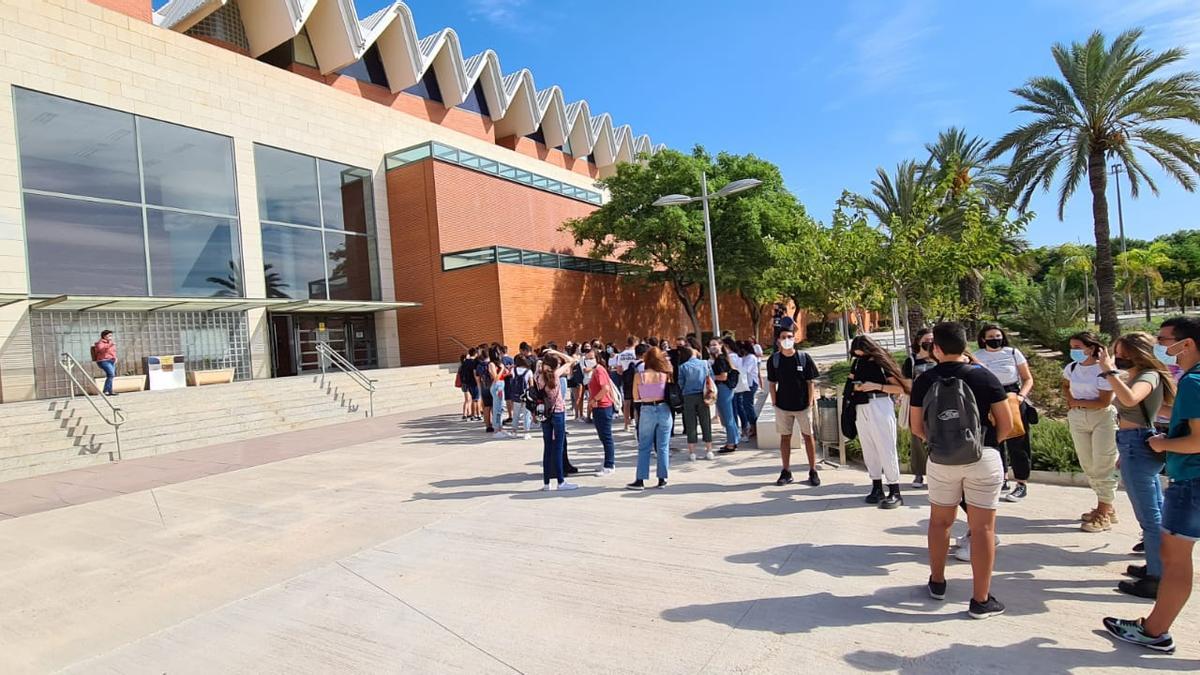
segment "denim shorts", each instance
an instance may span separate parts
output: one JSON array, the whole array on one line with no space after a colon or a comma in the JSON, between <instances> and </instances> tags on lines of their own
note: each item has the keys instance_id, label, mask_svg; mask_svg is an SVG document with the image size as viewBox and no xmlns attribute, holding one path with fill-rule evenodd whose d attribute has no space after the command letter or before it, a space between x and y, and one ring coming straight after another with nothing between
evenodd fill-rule
<instances>
[{"instance_id":1,"label":"denim shorts","mask_svg":"<svg viewBox=\"0 0 1200 675\"><path fill-rule=\"evenodd\" d=\"M1200 477L1186 480L1172 480L1164 494L1164 500L1162 514L1162 530L1168 534L1192 541L1200 541Z\"/></svg>"}]
</instances>

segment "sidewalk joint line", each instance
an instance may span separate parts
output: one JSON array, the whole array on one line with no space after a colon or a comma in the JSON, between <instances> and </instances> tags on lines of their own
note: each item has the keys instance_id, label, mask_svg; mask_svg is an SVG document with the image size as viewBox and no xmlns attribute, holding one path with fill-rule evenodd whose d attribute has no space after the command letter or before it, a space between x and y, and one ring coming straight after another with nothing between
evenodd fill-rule
<instances>
[{"instance_id":1,"label":"sidewalk joint line","mask_svg":"<svg viewBox=\"0 0 1200 675\"><path fill-rule=\"evenodd\" d=\"M160 519L161 524L165 527L165 520L162 513L161 508L157 500L157 498L153 489L149 490L155 505Z\"/></svg>"}]
</instances>

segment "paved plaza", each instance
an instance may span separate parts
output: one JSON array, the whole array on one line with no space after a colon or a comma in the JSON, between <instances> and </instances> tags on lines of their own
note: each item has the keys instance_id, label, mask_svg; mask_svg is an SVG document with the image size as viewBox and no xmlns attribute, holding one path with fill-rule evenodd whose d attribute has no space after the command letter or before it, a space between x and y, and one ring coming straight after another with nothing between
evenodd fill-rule
<instances>
[{"instance_id":1,"label":"paved plaza","mask_svg":"<svg viewBox=\"0 0 1200 675\"><path fill-rule=\"evenodd\" d=\"M889 513L863 505L867 476L856 469L826 470L822 487L774 487L775 455L748 449L714 462L675 461L668 489L633 493L622 488L632 477L633 436L619 433L618 475L611 479L581 477L575 493L540 493L541 439L494 441L446 410L370 420L1 486L0 533L0 671L106 673L318 673L351 672L693 673L762 672L1041 673L1200 670L1200 601L1194 602L1176 625L1177 655L1168 658L1113 643L1099 628L1102 615L1143 616L1150 604L1116 593L1115 585L1138 536L1122 494L1122 522L1110 534L1082 534L1075 518L1093 505L1088 490L1035 486L1025 504L1002 505L995 594L1009 606L1006 615L982 622L968 619L969 564L952 562L947 603L932 602L924 591L926 498L908 491L906 507ZM595 468L600 450L589 427L570 422L572 458L582 468Z\"/></svg>"}]
</instances>

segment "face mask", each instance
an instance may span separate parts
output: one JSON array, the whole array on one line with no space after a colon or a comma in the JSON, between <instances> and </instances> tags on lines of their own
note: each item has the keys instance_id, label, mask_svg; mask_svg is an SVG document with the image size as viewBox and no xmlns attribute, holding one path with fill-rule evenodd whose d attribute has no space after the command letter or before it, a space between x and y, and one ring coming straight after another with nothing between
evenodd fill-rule
<instances>
[{"instance_id":1,"label":"face mask","mask_svg":"<svg viewBox=\"0 0 1200 675\"><path fill-rule=\"evenodd\" d=\"M791 338L781 339L780 344L782 349L789 350L793 349L795 344L795 340Z\"/></svg>"},{"instance_id":2,"label":"face mask","mask_svg":"<svg viewBox=\"0 0 1200 675\"><path fill-rule=\"evenodd\" d=\"M989 349L996 350L1002 348L1002 339L989 339L985 341L985 346Z\"/></svg>"},{"instance_id":3,"label":"face mask","mask_svg":"<svg viewBox=\"0 0 1200 675\"><path fill-rule=\"evenodd\" d=\"M1129 370L1134 366L1133 362L1127 359L1121 358L1116 358L1114 361L1115 366L1119 369L1124 370Z\"/></svg>"},{"instance_id":4,"label":"face mask","mask_svg":"<svg viewBox=\"0 0 1200 675\"><path fill-rule=\"evenodd\" d=\"M1070 351L1070 355L1073 362L1080 363L1084 362L1088 360L1088 356L1084 349L1073 349Z\"/></svg>"},{"instance_id":5,"label":"face mask","mask_svg":"<svg viewBox=\"0 0 1200 675\"><path fill-rule=\"evenodd\" d=\"M921 343L919 351L923 350L928 353L932 353L933 343L931 342L924 342L926 343Z\"/></svg>"},{"instance_id":6,"label":"face mask","mask_svg":"<svg viewBox=\"0 0 1200 675\"><path fill-rule=\"evenodd\" d=\"M1176 357L1169 355L1167 351L1167 347L1163 345L1155 345L1154 352L1156 358L1165 365L1170 366L1176 365Z\"/></svg>"}]
</instances>

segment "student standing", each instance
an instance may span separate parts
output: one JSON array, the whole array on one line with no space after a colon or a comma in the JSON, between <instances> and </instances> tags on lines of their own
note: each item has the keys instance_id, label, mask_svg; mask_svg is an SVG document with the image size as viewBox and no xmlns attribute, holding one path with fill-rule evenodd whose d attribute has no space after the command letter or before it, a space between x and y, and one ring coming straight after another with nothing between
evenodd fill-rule
<instances>
[{"instance_id":1,"label":"student standing","mask_svg":"<svg viewBox=\"0 0 1200 675\"><path fill-rule=\"evenodd\" d=\"M965 500L972 541L976 542L971 555L973 586L968 612L972 618L983 619L1003 613L1005 607L990 594L995 552L995 516L1003 481L1003 471L996 440L1010 432L1012 423L1006 392L995 375L983 367L966 363L966 332L959 323L942 323L933 328L933 355L939 364L917 379L913 385L910 419L912 433L926 442L929 454L928 470L930 517L927 536L930 560L929 594L942 601L947 593L946 565L952 528L961 501Z\"/></svg>"},{"instance_id":2,"label":"student standing","mask_svg":"<svg viewBox=\"0 0 1200 675\"><path fill-rule=\"evenodd\" d=\"M932 355L933 337L931 328L921 328L915 334L910 356L905 361L902 367L902 373L910 391L915 380L921 375L937 365ZM927 453L923 442L919 437L911 433L910 427L910 469L914 476L912 487L916 489L924 489L926 485L924 479L927 467Z\"/></svg>"},{"instance_id":3,"label":"student standing","mask_svg":"<svg viewBox=\"0 0 1200 675\"><path fill-rule=\"evenodd\" d=\"M555 478L557 490L577 490L577 485L565 481L564 474L566 432L565 417L566 411L565 388L562 383L575 362L572 358L554 350L548 350L543 358L541 370L535 378L535 386L541 390L545 408L545 419L542 423L543 441L543 491L553 491L551 480Z\"/></svg>"},{"instance_id":4,"label":"student standing","mask_svg":"<svg viewBox=\"0 0 1200 675\"><path fill-rule=\"evenodd\" d=\"M633 415L632 374L631 370L638 359L636 352L636 348L640 343L637 337L629 336L626 342L626 348L615 356L615 371L622 386L623 402L623 431L628 432Z\"/></svg>"},{"instance_id":5,"label":"student standing","mask_svg":"<svg viewBox=\"0 0 1200 675\"><path fill-rule=\"evenodd\" d=\"M619 393L606 368L598 367L592 371L587 387L591 418L604 451L603 466L596 471L597 476L606 477L614 474L615 464L615 450L612 431L612 424L616 403L619 399Z\"/></svg>"},{"instance_id":6,"label":"student standing","mask_svg":"<svg viewBox=\"0 0 1200 675\"><path fill-rule=\"evenodd\" d=\"M1155 353L1166 366L1178 365L1185 371L1180 380L1167 433L1154 435L1147 442L1155 452L1165 453L1165 469L1170 482L1163 499L1161 556L1163 569L1154 608L1146 619L1124 620L1108 617L1103 620L1104 627L1118 639L1161 652L1174 653L1174 643L1169 631L1190 597L1194 580L1192 559L1195 542L1200 540L1200 319L1193 317L1178 317L1164 321L1159 331Z\"/></svg>"},{"instance_id":7,"label":"student standing","mask_svg":"<svg viewBox=\"0 0 1200 675\"><path fill-rule=\"evenodd\" d=\"M1136 331L1118 338L1113 347L1115 358L1102 348L1098 357L1103 375L1112 387L1118 413L1118 429L1116 437L1119 456L1119 470L1135 516L1141 528L1145 546L1146 566L1128 566L1127 573L1136 581L1120 581L1118 590L1134 596L1152 599L1156 597L1162 569L1160 553L1162 492L1159 476L1164 466L1164 457L1151 449L1147 442L1155 433L1155 420L1164 405L1169 409L1175 398L1175 384L1165 366L1154 355L1154 336Z\"/></svg>"},{"instance_id":8,"label":"student standing","mask_svg":"<svg viewBox=\"0 0 1200 675\"><path fill-rule=\"evenodd\" d=\"M116 396L112 389L115 376L115 368L117 361L116 346L112 338L113 334L112 330L103 330L100 334L100 339L92 345L91 353L93 360L106 376L102 391L105 396Z\"/></svg>"},{"instance_id":9,"label":"student standing","mask_svg":"<svg viewBox=\"0 0 1200 675\"><path fill-rule=\"evenodd\" d=\"M976 361L997 376L1007 392L1017 394L1020 400L1020 408L1025 431L1024 435L1004 441L1000 447L1002 461L1007 458L1004 489L1007 490L1007 469L1010 465L1018 485L1003 498L1008 502L1019 502L1027 496L1027 483L1031 472L1032 456L1030 442L1030 430L1027 399L1034 385L1034 380L1026 358L1020 350L1010 345L1007 333L997 325L991 324L983 327L978 333L977 344L980 349L973 355Z\"/></svg>"},{"instance_id":10,"label":"student standing","mask_svg":"<svg viewBox=\"0 0 1200 675\"><path fill-rule=\"evenodd\" d=\"M512 400L515 404L512 421L513 434L517 433L518 426L522 429L523 439L528 440L530 435L531 425L531 415L529 411L523 404L522 400L526 391L532 386L533 372L530 362L524 350L514 358L514 371L509 380L511 384Z\"/></svg>"},{"instance_id":11,"label":"student standing","mask_svg":"<svg viewBox=\"0 0 1200 675\"><path fill-rule=\"evenodd\" d=\"M736 350L736 363L740 372L740 381L735 390L735 410L743 427L743 437L753 438L756 434L757 413L755 407L755 401L756 393L760 387L760 364L759 357L755 355L749 342L737 343Z\"/></svg>"},{"instance_id":12,"label":"student standing","mask_svg":"<svg viewBox=\"0 0 1200 675\"><path fill-rule=\"evenodd\" d=\"M735 388L740 381L740 373L733 364L729 350L723 342L712 341L709 348L712 359L711 366L717 392L716 404L719 418L726 435L726 443L719 451L724 454L736 451L740 442L740 430L734 410Z\"/></svg>"},{"instance_id":13,"label":"student standing","mask_svg":"<svg viewBox=\"0 0 1200 675\"><path fill-rule=\"evenodd\" d=\"M872 492L865 498L868 504L878 504L881 509L894 509L903 504L899 483L900 477L897 447L897 419L891 395L908 393L902 372L888 352L867 335L859 335L850 343L854 359L851 370L851 379L854 383L851 403L857 406L856 413L857 426L865 463L873 483ZM885 497L883 490L883 480L887 480L889 491Z\"/></svg>"},{"instance_id":14,"label":"student standing","mask_svg":"<svg viewBox=\"0 0 1200 675\"><path fill-rule=\"evenodd\" d=\"M504 415L506 410L505 402L506 386L506 381L511 372L503 360L503 353L500 347L493 347L490 351L488 365L489 392L491 399L491 411L490 428L494 428L494 438L501 439L512 437L503 428Z\"/></svg>"},{"instance_id":15,"label":"student standing","mask_svg":"<svg viewBox=\"0 0 1200 675\"><path fill-rule=\"evenodd\" d=\"M634 383L634 398L639 407L638 440L638 458L635 481L627 485L627 489L638 491L645 489L645 481L649 479L649 462L651 451L657 448L656 467L657 487L661 489L667 485L669 469L669 443L672 418L666 395L666 387L671 378L672 367L665 354L659 348L653 348L645 353L644 369L636 375Z\"/></svg>"},{"instance_id":16,"label":"student standing","mask_svg":"<svg viewBox=\"0 0 1200 675\"><path fill-rule=\"evenodd\" d=\"M696 445L701 436L696 432L699 426L705 445L704 459L714 459L712 448L713 441L710 409L710 394L715 388L711 369L707 361L700 359L698 345L680 348L681 363L678 368L678 381L683 397L683 422L690 460L696 459Z\"/></svg>"},{"instance_id":17,"label":"student standing","mask_svg":"<svg viewBox=\"0 0 1200 675\"><path fill-rule=\"evenodd\" d=\"M1064 369L1062 387L1067 400L1070 432L1080 465L1097 497L1097 507L1081 516L1082 530L1088 532L1101 532L1110 530L1116 519L1114 504L1117 485L1116 469L1117 457L1115 412L1112 407L1112 386L1103 374L1098 359L1102 346L1091 332L1082 332L1070 337L1071 363Z\"/></svg>"},{"instance_id":18,"label":"student standing","mask_svg":"<svg viewBox=\"0 0 1200 675\"><path fill-rule=\"evenodd\" d=\"M493 426L492 417L492 408L494 401L491 391L491 376L489 348L485 345L480 345L476 363L476 383L481 395L481 416L485 424L485 432L494 434L496 430Z\"/></svg>"},{"instance_id":19,"label":"student standing","mask_svg":"<svg viewBox=\"0 0 1200 675\"><path fill-rule=\"evenodd\" d=\"M809 484L818 487L821 483L816 467L815 440L813 434L813 415L812 406L816 396L815 380L820 376L813 359L806 354L795 350L794 332L788 328L780 331L778 343L779 349L768 361L767 371L769 396L775 409L776 429L780 436L780 450L782 469L775 485L782 486L794 482L790 468L791 440L794 429L798 426L804 442L809 464Z\"/></svg>"}]
</instances>

